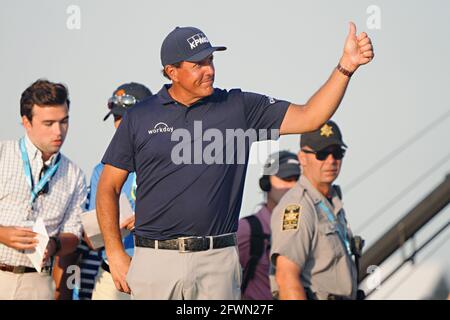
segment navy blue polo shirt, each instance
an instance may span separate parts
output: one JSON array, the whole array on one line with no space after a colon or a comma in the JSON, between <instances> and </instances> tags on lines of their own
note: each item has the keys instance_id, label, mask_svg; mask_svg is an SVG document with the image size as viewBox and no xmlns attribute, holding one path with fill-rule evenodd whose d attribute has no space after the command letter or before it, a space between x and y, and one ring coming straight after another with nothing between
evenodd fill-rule
<instances>
[{"instance_id":1,"label":"navy blue polo shirt","mask_svg":"<svg viewBox=\"0 0 450 320\"><path fill-rule=\"evenodd\" d=\"M158 93L139 103L126 113L103 158L102 162L137 174L136 213L135 234L141 236L159 240L165 240L183 236L207 236L236 232L241 204L250 147L252 140L247 138L244 146L234 138L230 138L229 132L248 132L254 129L258 131L257 140L277 139L270 131L266 134L259 134L261 129L279 129L285 114L290 103L254 93L243 92L239 89L227 90L215 89L213 94L187 107L173 100L168 92L170 85L165 85ZM214 157L214 162L209 158L201 156L207 154Z\"/></svg>"}]
</instances>

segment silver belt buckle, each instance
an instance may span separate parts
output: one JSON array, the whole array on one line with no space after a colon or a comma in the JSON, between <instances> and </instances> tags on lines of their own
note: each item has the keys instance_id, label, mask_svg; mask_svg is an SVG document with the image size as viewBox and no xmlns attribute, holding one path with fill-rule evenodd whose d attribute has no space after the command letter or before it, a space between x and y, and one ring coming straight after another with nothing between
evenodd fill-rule
<instances>
[{"instance_id":1,"label":"silver belt buckle","mask_svg":"<svg viewBox=\"0 0 450 320\"><path fill-rule=\"evenodd\" d=\"M191 250L187 250L185 240L192 239L206 241L208 241L208 245L209 243L209 238L205 237L197 236L191 236L187 237L182 237L178 238L178 248L180 253L183 253L192 252Z\"/></svg>"}]
</instances>

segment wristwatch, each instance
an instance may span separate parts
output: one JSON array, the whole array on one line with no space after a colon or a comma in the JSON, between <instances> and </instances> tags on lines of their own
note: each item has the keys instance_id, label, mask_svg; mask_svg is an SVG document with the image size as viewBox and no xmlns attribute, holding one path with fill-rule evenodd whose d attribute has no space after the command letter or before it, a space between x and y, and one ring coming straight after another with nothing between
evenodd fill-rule
<instances>
[{"instance_id":1,"label":"wristwatch","mask_svg":"<svg viewBox=\"0 0 450 320\"><path fill-rule=\"evenodd\" d=\"M49 237L49 239L54 241L56 246L55 252L54 255L58 254L57 253L61 248L61 242L59 237L51 236L53 237Z\"/></svg>"}]
</instances>

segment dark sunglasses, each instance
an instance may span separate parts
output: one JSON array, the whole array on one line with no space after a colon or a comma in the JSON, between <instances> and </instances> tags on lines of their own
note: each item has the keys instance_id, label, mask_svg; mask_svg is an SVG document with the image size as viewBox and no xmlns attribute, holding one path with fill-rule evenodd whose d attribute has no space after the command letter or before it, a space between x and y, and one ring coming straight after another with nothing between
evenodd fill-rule
<instances>
[{"instance_id":1,"label":"dark sunglasses","mask_svg":"<svg viewBox=\"0 0 450 320\"><path fill-rule=\"evenodd\" d=\"M346 150L341 148L335 148L337 149L326 150L314 151L302 149L303 152L311 154L315 154L316 159L320 161L324 161L331 153L335 160L340 160L344 157L345 153Z\"/></svg>"},{"instance_id":2,"label":"dark sunglasses","mask_svg":"<svg viewBox=\"0 0 450 320\"><path fill-rule=\"evenodd\" d=\"M108 101L108 107L110 110L117 105L126 108L128 108L132 106L138 102L138 101L134 96L128 95L124 95L120 96L115 96L111 97Z\"/></svg>"}]
</instances>

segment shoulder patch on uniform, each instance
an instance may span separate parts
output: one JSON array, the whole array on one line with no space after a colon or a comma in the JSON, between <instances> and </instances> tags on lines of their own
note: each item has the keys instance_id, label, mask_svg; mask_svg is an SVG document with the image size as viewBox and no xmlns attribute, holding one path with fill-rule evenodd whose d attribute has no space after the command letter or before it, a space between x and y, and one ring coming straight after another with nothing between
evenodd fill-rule
<instances>
[{"instance_id":1,"label":"shoulder patch on uniform","mask_svg":"<svg viewBox=\"0 0 450 320\"><path fill-rule=\"evenodd\" d=\"M291 204L287 206L286 206L283 213L282 231L291 230L295 230L298 228L300 213L301 215L301 206L297 204Z\"/></svg>"}]
</instances>

